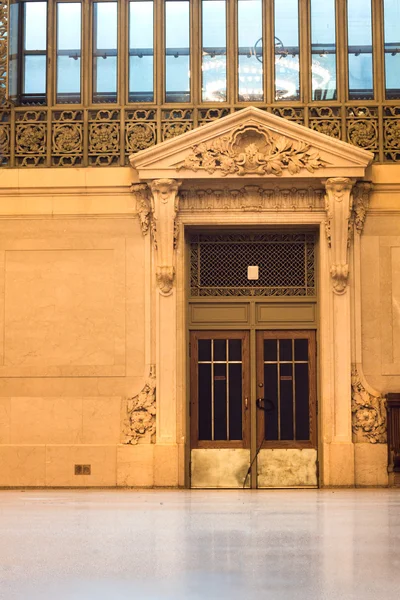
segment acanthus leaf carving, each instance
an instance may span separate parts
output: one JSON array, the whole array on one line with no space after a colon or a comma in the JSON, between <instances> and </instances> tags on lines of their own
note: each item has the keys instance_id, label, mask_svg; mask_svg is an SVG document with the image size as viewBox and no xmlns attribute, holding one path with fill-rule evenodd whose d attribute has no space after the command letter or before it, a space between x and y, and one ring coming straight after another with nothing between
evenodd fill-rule
<instances>
[{"instance_id":1,"label":"acanthus leaf carving","mask_svg":"<svg viewBox=\"0 0 400 600\"><path fill-rule=\"evenodd\" d=\"M185 169L195 171L204 170L210 174L219 171L223 177L233 173L239 176L252 175L264 176L269 175L281 176L286 169L293 176L305 170L311 173L327 164L321 157L318 151L312 149L310 145L303 141L291 139L281 135L276 135L259 125L246 125L240 127L228 135L194 146L190 155L181 163L177 165L177 169Z\"/></svg>"},{"instance_id":2,"label":"acanthus leaf carving","mask_svg":"<svg viewBox=\"0 0 400 600\"><path fill-rule=\"evenodd\" d=\"M370 182L358 182L355 186L353 192L353 222L357 233L358 233L360 236L363 230L369 204L369 199L370 193L373 188L373 184Z\"/></svg>"},{"instance_id":3,"label":"acanthus leaf carving","mask_svg":"<svg viewBox=\"0 0 400 600\"><path fill-rule=\"evenodd\" d=\"M156 430L156 380L154 374L154 368L151 368L148 380L142 390L136 395L126 400L126 411L123 434L124 433L123 444L137 445L140 439L147 435L151 436L155 434Z\"/></svg>"},{"instance_id":4,"label":"acanthus leaf carving","mask_svg":"<svg viewBox=\"0 0 400 600\"><path fill-rule=\"evenodd\" d=\"M345 292L348 280L349 270L349 264L332 264L330 270L332 281L333 288L336 294L342 294Z\"/></svg>"},{"instance_id":5,"label":"acanthus leaf carving","mask_svg":"<svg viewBox=\"0 0 400 600\"><path fill-rule=\"evenodd\" d=\"M145 236L151 228L153 220L152 218L153 214L152 200L149 188L147 184L131 184L131 192L135 195L136 201L136 209L140 222L142 233ZM156 245L156 239L154 235L153 238Z\"/></svg>"},{"instance_id":6,"label":"acanthus leaf carving","mask_svg":"<svg viewBox=\"0 0 400 600\"><path fill-rule=\"evenodd\" d=\"M355 442L369 442L373 444L382 443L386 443L387 437L386 401L384 396L371 393L366 389L361 376L355 365L352 366L352 425L353 437Z\"/></svg>"}]
</instances>

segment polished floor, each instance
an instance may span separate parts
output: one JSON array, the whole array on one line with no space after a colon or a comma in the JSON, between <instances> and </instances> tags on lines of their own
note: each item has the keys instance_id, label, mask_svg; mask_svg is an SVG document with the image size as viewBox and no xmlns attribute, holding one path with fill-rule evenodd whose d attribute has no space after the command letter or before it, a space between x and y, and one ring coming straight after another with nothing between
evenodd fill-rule
<instances>
[{"instance_id":1,"label":"polished floor","mask_svg":"<svg viewBox=\"0 0 400 600\"><path fill-rule=\"evenodd\" d=\"M121 491L113 490L21 491L0 491L0 600L142 600L165 599L172 600L223 599L264 600L400 600L400 490L226 491Z\"/></svg>"}]
</instances>

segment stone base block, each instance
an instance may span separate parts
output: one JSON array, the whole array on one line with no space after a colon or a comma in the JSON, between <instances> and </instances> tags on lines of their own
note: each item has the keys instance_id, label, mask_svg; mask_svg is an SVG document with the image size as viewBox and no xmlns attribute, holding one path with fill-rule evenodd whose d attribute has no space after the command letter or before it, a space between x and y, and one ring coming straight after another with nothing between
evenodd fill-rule
<instances>
[{"instance_id":1,"label":"stone base block","mask_svg":"<svg viewBox=\"0 0 400 600\"><path fill-rule=\"evenodd\" d=\"M159 487L178 487L179 477L178 478L179 470L179 451L177 444L169 445L160 445L156 444L154 447L154 486Z\"/></svg>"},{"instance_id":2,"label":"stone base block","mask_svg":"<svg viewBox=\"0 0 400 600\"><path fill-rule=\"evenodd\" d=\"M355 483L357 487L388 487L387 459L387 444L356 443L354 446L355 456Z\"/></svg>"},{"instance_id":3,"label":"stone base block","mask_svg":"<svg viewBox=\"0 0 400 600\"><path fill-rule=\"evenodd\" d=\"M117 449L117 486L128 487L153 487L154 483L154 444L140 444L136 445L119 445Z\"/></svg>"},{"instance_id":4,"label":"stone base block","mask_svg":"<svg viewBox=\"0 0 400 600\"><path fill-rule=\"evenodd\" d=\"M354 443L333 443L329 444L329 473L328 477L324 477L323 485L331 487L353 487L355 484L354 448Z\"/></svg>"}]
</instances>

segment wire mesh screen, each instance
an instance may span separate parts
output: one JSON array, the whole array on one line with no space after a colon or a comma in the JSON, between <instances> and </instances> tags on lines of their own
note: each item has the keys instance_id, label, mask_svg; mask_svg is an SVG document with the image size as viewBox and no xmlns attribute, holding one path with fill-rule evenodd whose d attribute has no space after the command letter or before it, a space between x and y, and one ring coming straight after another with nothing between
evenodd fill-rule
<instances>
[{"instance_id":1,"label":"wire mesh screen","mask_svg":"<svg viewBox=\"0 0 400 600\"><path fill-rule=\"evenodd\" d=\"M192 297L205 296L315 296L315 234L287 233L247 234L227 234L213 235L203 234L193 235L190 240L190 288ZM248 280L248 266L258 266L259 278L255 280Z\"/></svg>"}]
</instances>

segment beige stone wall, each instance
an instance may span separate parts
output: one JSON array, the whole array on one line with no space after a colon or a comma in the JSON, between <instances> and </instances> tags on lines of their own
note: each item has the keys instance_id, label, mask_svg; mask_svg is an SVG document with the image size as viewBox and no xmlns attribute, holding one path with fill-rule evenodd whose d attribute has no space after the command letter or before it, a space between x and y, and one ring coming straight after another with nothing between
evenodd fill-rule
<instances>
[{"instance_id":1,"label":"beige stone wall","mask_svg":"<svg viewBox=\"0 0 400 600\"><path fill-rule=\"evenodd\" d=\"M91 171L2 171L0 181L0 265L0 486L116 486L118 479L118 450L121 440L124 400L142 389L146 377L144 291L144 241L129 192L128 169L115 173L112 190L102 177L105 171L96 171L96 178L84 185L92 175ZM91 464L91 476L74 475L74 464Z\"/></svg>"}]
</instances>

